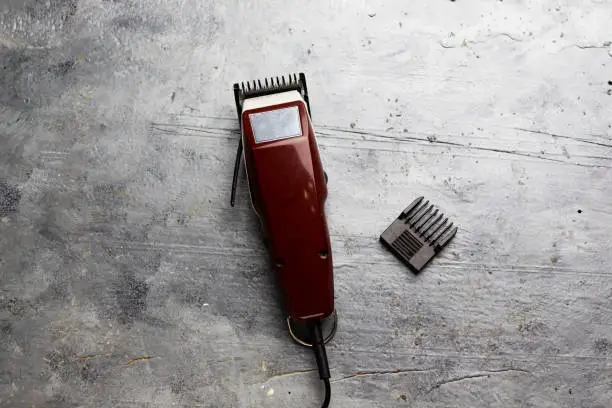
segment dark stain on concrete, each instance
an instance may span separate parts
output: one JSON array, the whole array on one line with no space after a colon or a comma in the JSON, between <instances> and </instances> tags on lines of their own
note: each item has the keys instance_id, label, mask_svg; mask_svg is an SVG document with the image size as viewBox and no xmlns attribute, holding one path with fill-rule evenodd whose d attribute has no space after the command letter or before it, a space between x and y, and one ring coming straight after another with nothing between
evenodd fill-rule
<instances>
[{"instance_id":1,"label":"dark stain on concrete","mask_svg":"<svg viewBox=\"0 0 612 408\"><path fill-rule=\"evenodd\" d=\"M53 301L66 299L69 294L69 282L64 282L60 281L61 277L60 277L57 282L53 282L49 285L47 289L40 294L36 300L38 304L45 304Z\"/></svg>"},{"instance_id":2,"label":"dark stain on concrete","mask_svg":"<svg viewBox=\"0 0 612 408\"><path fill-rule=\"evenodd\" d=\"M100 374L96 366L95 366L90 362L84 362L80 368L80 377L84 382L89 383L93 383L98 378Z\"/></svg>"},{"instance_id":3,"label":"dark stain on concrete","mask_svg":"<svg viewBox=\"0 0 612 408\"><path fill-rule=\"evenodd\" d=\"M35 19L44 20L56 18L66 21L73 17L76 13L78 8L78 4L77 0L52 0L47 2L38 0L21 0L23 10L30 16Z\"/></svg>"},{"instance_id":4,"label":"dark stain on concrete","mask_svg":"<svg viewBox=\"0 0 612 408\"><path fill-rule=\"evenodd\" d=\"M185 387L185 380L182 376L178 375L176 375L171 378L170 383L170 388L172 393L176 394L180 394L184 391Z\"/></svg>"},{"instance_id":5,"label":"dark stain on concrete","mask_svg":"<svg viewBox=\"0 0 612 408\"><path fill-rule=\"evenodd\" d=\"M122 183L102 183L93 186L93 194L94 202L90 204L88 224L88 229L94 232L100 233L104 233L110 236L116 233L125 233L125 231L117 226L126 223L127 217L126 204L127 206L128 193L126 185ZM119 239L127 237L116 236L115 238Z\"/></svg>"},{"instance_id":6,"label":"dark stain on concrete","mask_svg":"<svg viewBox=\"0 0 612 408\"><path fill-rule=\"evenodd\" d=\"M608 354L612 349L612 342L605 338L600 338L595 341L594 346L596 352L600 354Z\"/></svg>"},{"instance_id":7,"label":"dark stain on concrete","mask_svg":"<svg viewBox=\"0 0 612 408\"><path fill-rule=\"evenodd\" d=\"M520 323L518 327L519 332L525 335L529 334L532 335L544 335L548 332L548 328L545 324L541 322L536 320L532 320L524 323Z\"/></svg>"},{"instance_id":8,"label":"dark stain on concrete","mask_svg":"<svg viewBox=\"0 0 612 408\"><path fill-rule=\"evenodd\" d=\"M127 189L125 184L121 183L101 183L103 184L98 184L93 187L94 198L98 204L102 206L111 208L119 204L122 204L127 194Z\"/></svg>"},{"instance_id":9,"label":"dark stain on concrete","mask_svg":"<svg viewBox=\"0 0 612 408\"><path fill-rule=\"evenodd\" d=\"M59 347L47 353L43 358L50 370L58 376L62 382L70 383L76 379L80 379L84 384L92 384L103 374L100 370L100 367L93 361L89 359L81 359L77 357L68 349L64 347ZM65 405L57 405L60 406L67 406Z\"/></svg>"},{"instance_id":10,"label":"dark stain on concrete","mask_svg":"<svg viewBox=\"0 0 612 408\"><path fill-rule=\"evenodd\" d=\"M9 322L2 322L0 325L0 332L2 335L2 337L7 337L11 335L12 333L12 324Z\"/></svg>"},{"instance_id":11,"label":"dark stain on concrete","mask_svg":"<svg viewBox=\"0 0 612 408\"><path fill-rule=\"evenodd\" d=\"M53 396L50 400L46 401L44 405L45 408L76 408L83 405L77 403L73 401L66 395L60 394Z\"/></svg>"},{"instance_id":12,"label":"dark stain on concrete","mask_svg":"<svg viewBox=\"0 0 612 408\"><path fill-rule=\"evenodd\" d=\"M68 60L67 60L50 67L48 71L58 76L64 76L74 69L75 65L75 61L70 59Z\"/></svg>"},{"instance_id":13,"label":"dark stain on concrete","mask_svg":"<svg viewBox=\"0 0 612 408\"><path fill-rule=\"evenodd\" d=\"M115 283L114 291L117 303L119 307L120 311L118 318L121 323L126 324L133 323L135 319L139 319L146 308L146 298L149 291L149 285L145 282L136 278L133 272L128 270L124 270L120 279Z\"/></svg>"},{"instance_id":14,"label":"dark stain on concrete","mask_svg":"<svg viewBox=\"0 0 612 408\"><path fill-rule=\"evenodd\" d=\"M57 243L64 244L65 240L61 236L61 232L59 228L55 224L51 222L47 219L40 224L38 232L44 238L51 243Z\"/></svg>"},{"instance_id":15,"label":"dark stain on concrete","mask_svg":"<svg viewBox=\"0 0 612 408\"><path fill-rule=\"evenodd\" d=\"M12 298L8 299L4 299L0 300L0 310L5 310L9 312L13 316L19 318L25 317L32 311L33 307L28 301L22 299L16 298Z\"/></svg>"},{"instance_id":16,"label":"dark stain on concrete","mask_svg":"<svg viewBox=\"0 0 612 408\"><path fill-rule=\"evenodd\" d=\"M171 206L158 211L156 211L152 214L150 224L153 225L158 225L167 226L168 221L169 217L173 214L175 210L172 206Z\"/></svg>"},{"instance_id":17,"label":"dark stain on concrete","mask_svg":"<svg viewBox=\"0 0 612 408\"><path fill-rule=\"evenodd\" d=\"M53 350L46 354L44 359L51 370L59 376L62 381L67 381L71 377L73 369L73 365L71 363L71 359L61 350Z\"/></svg>"},{"instance_id":18,"label":"dark stain on concrete","mask_svg":"<svg viewBox=\"0 0 612 408\"><path fill-rule=\"evenodd\" d=\"M5 182L0 180L0 217L17 211L21 198L21 194L19 190L15 187L10 185Z\"/></svg>"},{"instance_id":19,"label":"dark stain on concrete","mask_svg":"<svg viewBox=\"0 0 612 408\"><path fill-rule=\"evenodd\" d=\"M25 112L48 103L58 94L66 89L65 81L56 81L57 75L51 72L48 51L41 49L4 49L0 47L0 90L0 104L19 109Z\"/></svg>"},{"instance_id":20,"label":"dark stain on concrete","mask_svg":"<svg viewBox=\"0 0 612 408\"><path fill-rule=\"evenodd\" d=\"M121 30L125 30L133 32L147 32L153 34L158 34L162 33L167 29L169 22L169 17L165 15L160 14L153 16L145 16L138 14L138 10L125 10L122 15L119 16L112 20L112 25Z\"/></svg>"},{"instance_id":21,"label":"dark stain on concrete","mask_svg":"<svg viewBox=\"0 0 612 408\"><path fill-rule=\"evenodd\" d=\"M144 171L149 174L153 176L158 180L163 182L167 179L167 175L163 170L156 166L149 166L151 167L147 167Z\"/></svg>"}]
</instances>

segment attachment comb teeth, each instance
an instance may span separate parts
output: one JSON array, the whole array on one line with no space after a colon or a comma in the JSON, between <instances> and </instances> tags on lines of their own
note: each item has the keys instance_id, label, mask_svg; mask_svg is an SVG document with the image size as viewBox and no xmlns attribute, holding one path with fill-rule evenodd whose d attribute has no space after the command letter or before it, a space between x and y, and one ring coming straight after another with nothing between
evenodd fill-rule
<instances>
[{"instance_id":1,"label":"attachment comb teeth","mask_svg":"<svg viewBox=\"0 0 612 408\"><path fill-rule=\"evenodd\" d=\"M424 197L419 197L411 203L381 235L380 240L393 254L405 263L416 273L420 272L435 255L442 250L455 235L458 228L451 222L428 200L424 202Z\"/></svg>"}]
</instances>

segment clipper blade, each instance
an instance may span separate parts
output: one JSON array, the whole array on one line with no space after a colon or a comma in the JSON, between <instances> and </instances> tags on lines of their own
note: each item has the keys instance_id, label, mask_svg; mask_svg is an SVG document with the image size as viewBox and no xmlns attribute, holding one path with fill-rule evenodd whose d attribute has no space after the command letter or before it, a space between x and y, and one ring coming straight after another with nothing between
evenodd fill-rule
<instances>
[{"instance_id":1,"label":"clipper blade","mask_svg":"<svg viewBox=\"0 0 612 408\"><path fill-rule=\"evenodd\" d=\"M237 106L240 114L243 100L256 97L297 90L302 96L306 103L310 114L310 107L306 79L304 73L294 74L285 75L253 80L234 84L234 90Z\"/></svg>"}]
</instances>

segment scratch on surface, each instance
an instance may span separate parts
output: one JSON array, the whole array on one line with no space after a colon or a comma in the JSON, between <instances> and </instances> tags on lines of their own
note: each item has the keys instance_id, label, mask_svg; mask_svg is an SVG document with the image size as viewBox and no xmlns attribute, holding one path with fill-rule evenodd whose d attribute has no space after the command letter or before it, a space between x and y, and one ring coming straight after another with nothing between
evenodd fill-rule
<instances>
[{"instance_id":1,"label":"scratch on surface","mask_svg":"<svg viewBox=\"0 0 612 408\"><path fill-rule=\"evenodd\" d=\"M95 354L83 355L78 357L79 360L83 360L100 357L107 357L112 355L112 353L108 353L104 354Z\"/></svg>"},{"instance_id":2,"label":"scratch on surface","mask_svg":"<svg viewBox=\"0 0 612 408\"><path fill-rule=\"evenodd\" d=\"M487 39L475 40L470 40L464 39L461 44L449 44L442 41L438 41L439 45L443 48L449 49L465 47L468 47L468 44L480 44L485 43L489 39L493 39L501 37L505 37L513 41L522 43L523 39L514 36L508 33L503 32L487 36Z\"/></svg>"},{"instance_id":3,"label":"scratch on surface","mask_svg":"<svg viewBox=\"0 0 612 408\"><path fill-rule=\"evenodd\" d=\"M456 48L459 46L445 44L444 42L440 41L438 42L441 47L444 48L449 49Z\"/></svg>"},{"instance_id":4,"label":"scratch on surface","mask_svg":"<svg viewBox=\"0 0 612 408\"><path fill-rule=\"evenodd\" d=\"M612 46L612 41L605 41L599 45L591 44L587 44L583 45L579 44L574 44L575 47L582 49L601 49L608 48L611 44Z\"/></svg>"},{"instance_id":5,"label":"scratch on surface","mask_svg":"<svg viewBox=\"0 0 612 408\"><path fill-rule=\"evenodd\" d=\"M143 356L141 357L135 358L126 363L127 366L131 365L139 361L145 360L149 360L155 357L151 356Z\"/></svg>"},{"instance_id":6,"label":"scratch on surface","mask_svg":"<svg viewBox=\"0 0 612 408\"><path fill-rule=\"evenodd\" d=\"M462 147L468 147L463 144L441 140L439 139L440 135L432 134L420 133L423 137L406 136L404 132L399 136L392 135L387 134L387 135L365 130L359 130L328 126L321 126L322 128L345 133L350 133L362 135L362 139L366 140L363 136L370 136L386 140L369 140L374 142L389 143L387 140L394 142L427 142L427 144L438 144ZM319 131L318 134L330 139L345 140L351 140L335 136L329 133Z\"/></svg>"},{"instance_id":7,"label":"scratch on surface","mask_svg":"<svg viewBox=\"0 0 612 408\"><path fill-rule=\"evenodd\" d=\"M504 36L512 40L512 41L521 42L524 40L517 38L508 33L503 32L505 33L500 33L499 36Z\"/></svg>"},{"instance_id":8,"label":"scratch on surface","mask_svg":"<svg viewBox=\"0 0 612 408\"><path fill-rule=\"evenodd\" d=\"M220 137L232 140L237 138L236 135L240 132L232 128L212 127L205 127L189 126L177 124L159 123L154 122L150 124L150 132L157 132L161 135L170 135L195 137L214 138L216 139Z\"/></svg>"},{"instance_id":9,"label":"scratch on surface","mask_svg":"<svg viewBox=\"0 0 612 408\"><path fill-rule=\"evenodd\" d=\"M338 132L358 134L363 137L368 136L390 140L396 143L409 142L426 142L430 145L446 145L459 147L467 149L492 152L531 158L540 160L591 168L610 168L610 166L580 163L556 159L527 152L471 145L471 146L460 143L440 140L443 136L436 136L435 140L430 139L432 135L424 135L424 137L407 136L403 133L401 136L387 135L359 129L349 129L340 127L326 126L319 126L322 128ZM326 132L319 131L318 134L324 138L343 140L348 139L338 137ZM370 140L382 143L388 142L385 140ZM517 130L525 130L527 129L514 128ZM536 133L539 131L531 131Z\"/></svg>"},{"instance_id":10,"label":"scratch on surface","mask_svg":"<svg viewBox=\"0 0 612 408\"><path fill-rule=\"evenodd\" d=\"M589 164L556 159L534 153L480 146L469 145L443 140L443 136L434 136L426 134L416 134L424 137L409 136L404 133L400 135L385 134L359 129L351 129L334 126L319 125L318 128L338 132L360 135L364 141L367 136L375 138L372 142L389 143L409 143L420 142L428 144L454 146L472 150L493 152L564 164L574 165L589 168L612 168L609 166L594 164ZM199 127L180 125L175 125L167 123L151 123L151 130L169 135L211 138L215 139L222 137L231 140L236 139L237 130L232 128L218 127ZM546 132L519 128L512 129L535 133L546 134L555 137L565 138L606 147L612 147L612 145L574 137L552 134ZM340 137L326 131L317 131L318 135L323 139L350 141L351 139ZM386 149L373 149L377 151ZM373 150L369 148L365 150Z\"/></svg>"},{"instance_id":11,"label":"scratch on surface","mask_svg":"<svg viewBox=\"0 0 612 408\"><path fill-rule=\"evenodd\" d=\"M552 133L538 130L534 130L523 128L518 127L514 127L513 129L530 133L547 135L552 137L559 138L567 139L581 142L605 147L611 147L612 149L612 144L602 143L603 142L598 142L583 138L557 134Z\"/></svg>"},{"instance_id":12,"label":"scratch on surface","mask_svg":"<svg viewBox=\"0 0 612 408\"><path fill-rule=\"evenodd\" d=\"M452 383L459 382L466 380L480 378L487 378L491 376L491 374L498 373L514 372L531 373L530 371L523 369L511 368L506 369L490 370L483 373L479 373L462 376L452 378L438 382L425 393L429 393L434 390L441 387L443 385Z\"/></svg>"},{"instance_id":13,"label":"scratch on surface","mask_svg":"<svg viewBox=\"0 0 612 408\"><path fill-rule=\"evenodd\" d=\"M569 163L567 161L555 159L538 155L528 153L520 152L513 150L502 149L485 147L477 146L470 146L469 148L476 150L494 152L526 157L561 163ZM570 163L571 164L575 164L581 166L586 166L591 167L591 165L587 165L578 163Z\"/></svg>"},{"instance_id":14,"label":"scratch on surface","mask_svg":"<svg viewBox=\"0 0 612 408\"><path fill-rule=\"evenodd\" d=\"M411 136L402 135L402 136L387 135L365 130L351 128L351 129L339 127L331 126L320 125L319 128L321 128L344 133L356 134L364 136L369 136L401 142L404 141L426 141L426 138L422 138ZM324 135L329 138L333 138L343 140L348 140L345 138L341 138L333 135L329 133L318 131L317 134Z\"/></svg>"},{"instance_id":15,"label":"scratch on surface","mask_svg":"<svg viewBox=\"0 0 612 408\"><path fill-rule=\"evenodd\" d=\"M165 249L173 251L175 253L188 253L224 255L245 254L262 254L263 250L233 247L208 247L200 245L196 245L178 244L163 242L126 241L109 240L104 242L106 246L116 250L143 251L148 251L152 249Z\"/></svg>"},{"instance_id":16,"label":"scratch on surface","mask_svg":"<svg viewBox=\"0 0 612 408\"><path fill-rule=\"evenodd\" d=\"M604 386L608 386L612 385L612 382L605 382L603 383L599 383L595 384L585 387L587 389L595 388L597 387Z\"/></svg>"},{"instance_id":17,"label":"scratch on surface","mask_svg":"<svg viewBox=\"0 0 612 408\"><path fill-rule=\"evenodd\" d=\"M211 130L225 131L231 134L240 134L240 129L236 127L231 127L209 126L201 126L179 123L154 122L150 122L152 126L175 128L190 130L196 132L209 132L209 134Z\"/></svg>"},{"instance_id":18,"label":"scratch on surface","mask_svg":"<svg viewBox=\"0 0 612 408\"><path fill-rule=\"evenodd\" d=\"M199 118L207 119L222 120L235 121L237 120L236 116L227 116L229 117L221 116L199 115L191 115L183 113L182 114L174 115L172 115L177 117L184 116ZM188 105L183 105L192 112L202 112L196 108L193 107Z\"/></svg>"},{"instance_id":19,"label":"scratch on surface","mask_svg":"<svg viewBox=\"0 0 612 408\"><path fill-rule=\"evenodd\" d=\"M299 370L288 372L277 374L272 376L266 380L263 384L266 384L271 381L279 378L286 377L294 376L298 375L305 374L318 371L315 369L309 369L305 370Z\"/></svg>"},{"instance_id":20,"label":"scratch on surface","mask_svg":"<svg viewBox=\"0 0 612 408\"><path fill-rule=\"evenodd\" d=\"M418 372L425 372L433 370L427 367L426 369L403 369L383 371L363 371L355 373L355 374L336 379L329 381L332 383L334 383L354 378L359 377L373 376L380 375L396 375L405 373Z\"/></svg>"}]
</instances>

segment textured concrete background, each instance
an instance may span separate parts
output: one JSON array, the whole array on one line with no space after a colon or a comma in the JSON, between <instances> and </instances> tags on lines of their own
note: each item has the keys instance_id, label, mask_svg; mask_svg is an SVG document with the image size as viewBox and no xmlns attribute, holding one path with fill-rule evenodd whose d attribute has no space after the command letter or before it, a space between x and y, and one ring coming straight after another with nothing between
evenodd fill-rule
<instances>
[{"instance_id":1,"label":"textured concrete background","mask_svg":"<svg viewBox=\"0 0 612 408\"><path fill-rule=\"evenodd\" d=\"M242 177L237 208L229 209L229 193L237 133L231 86L234 81L304 70L309 78L314 124L330 181L327 208L334 254L339 331L329 351L333 380L333 407L610 407L612 399L612 206L612 38L610 1L362 1L54 0L1 0L0 15L0 405L4 407L317 407L322 393L310 352L294 345L287 336L270 271ZM434 201L461 227L455 241L419 277L413 276L376 242L378 235L408 203L421 194Z\"/></svg>"}]
</instances>

